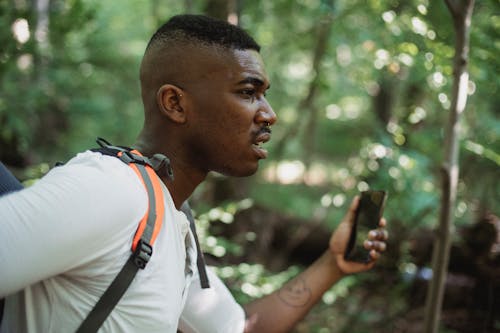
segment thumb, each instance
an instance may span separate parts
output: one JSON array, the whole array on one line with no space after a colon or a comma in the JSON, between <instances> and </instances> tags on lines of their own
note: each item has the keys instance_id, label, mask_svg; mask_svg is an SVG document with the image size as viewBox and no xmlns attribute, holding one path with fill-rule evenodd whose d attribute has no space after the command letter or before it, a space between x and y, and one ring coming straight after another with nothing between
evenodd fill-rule
<instances>
[{"instance_id":1,"label":"thumb","mask_svg":"<svg viewBox=\"0 0 500 333\"><path fill-rule=\"evenodd\" d=\"M330 239L330 249L333 253L343 255L346 246L350 237L355 218L356 210L359 204L360 196L355 196L352 201L346 213L338 226L332 235Z\"/></svg>"},{"instance_id":2,"label":"thumb","mask_svg":"<svg viewBox=\"0 0 500 333\"><path fill-rule=\"evenodd\" d=\"M356 211L359 205L360 197L359 195L358 195L354 197L348 210L344 218L344 221L342 222L346 222L350 225L352 225L354 222Z\"/></svg>"}]
</instances>

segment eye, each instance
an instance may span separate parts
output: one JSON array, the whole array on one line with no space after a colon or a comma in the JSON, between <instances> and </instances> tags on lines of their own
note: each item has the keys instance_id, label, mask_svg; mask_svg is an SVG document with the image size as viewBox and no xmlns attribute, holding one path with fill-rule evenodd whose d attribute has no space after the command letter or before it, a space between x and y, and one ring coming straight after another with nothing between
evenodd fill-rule
<instances>
[{"instance_id":1,"label":"eye","mask_svg":"<svg viewBox=\"0 0 500 333\"><path fill-rule=\"evenodd\" d=\"M254 96L256 92L256 90L254 89L245 89L241 91L242 94L248 96Z\"/></svg>"},{"instance_id":2,"label":"eye","mask_svg":"<svg viewBox=\"0 0 500 333\"><path fill-rule=\"evenodd\" d=\"M243 97L252 101L253 102L255 100L256 96L256 90L254 89L243 89L245 90L241 90L240 93Z\"/></svg>"}]
</instances>

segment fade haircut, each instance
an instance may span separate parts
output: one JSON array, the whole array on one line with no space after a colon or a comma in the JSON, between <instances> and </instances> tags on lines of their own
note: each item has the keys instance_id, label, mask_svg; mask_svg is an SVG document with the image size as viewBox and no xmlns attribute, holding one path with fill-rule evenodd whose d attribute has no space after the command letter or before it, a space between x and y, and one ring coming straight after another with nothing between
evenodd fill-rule
<instances>
[{"instance_id":1,"label":"fade haircut","mask_svg":"<svg viewBox=\"0 0 500 333\"><path fill-rule=\"evenodd\" d=\"M150 40L146 49L156 46L161 46L171 42L200 42L204 44L226 48L239 50L252 49L260 52L260 47L256 41L245 31L239 27L231 24L225 21L202 15L187 15L178 15L174 16L156 31Z\"/></svg>"}]
</instances>

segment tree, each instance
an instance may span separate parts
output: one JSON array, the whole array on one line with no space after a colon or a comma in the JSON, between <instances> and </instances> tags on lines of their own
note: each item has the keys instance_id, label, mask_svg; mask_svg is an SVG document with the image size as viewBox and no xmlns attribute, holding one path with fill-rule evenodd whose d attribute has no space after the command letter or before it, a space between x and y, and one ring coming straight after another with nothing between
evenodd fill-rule
<instances>
[{"instance_id":1,"label":"tree","mask_svg":"<svg viewBox=\"0 0 500 333\"><path fill-rule=\"evenodd\" d=\"M432 264L433 272L433 278L428 291L425 318L425 332L438 332L440 314L444 292L444 284L449 261L449 255L451 244L451 229L453 225L453 214L456 200L459 169L458 159L460 138L459 129L459 119L465 109L467 97L467 88L469 76L467 70L467 65L469 58L469 38L471 26L471 19L475 0L445 0L453 20L455 31L455 54L453 68L453 81L451 106L449 112L449 119L446 125L446 132L444 150L444 159L442 167L442 188L441 211L434 249Z\"/></svg>"}]
</instances>

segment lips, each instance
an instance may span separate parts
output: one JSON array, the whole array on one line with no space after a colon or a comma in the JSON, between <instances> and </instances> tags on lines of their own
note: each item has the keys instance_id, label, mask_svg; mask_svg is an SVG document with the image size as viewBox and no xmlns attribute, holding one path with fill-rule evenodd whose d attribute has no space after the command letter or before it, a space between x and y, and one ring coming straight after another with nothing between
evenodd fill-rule
<instances>
[{"instance_id":1,"label":"lips","mask_svg":"<svg viewBox=\"0 0 500 333\"><path fill-rule=\"evenodd\" d=\"M264 148L261 146L266 142L268 142L271 138L271 130L268 128L262 128L255 137L252 146L257 155L260 159L264 159L268 156L268 151Z\"/></svg>"}]
</instances>

